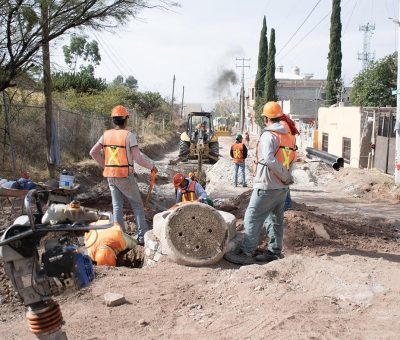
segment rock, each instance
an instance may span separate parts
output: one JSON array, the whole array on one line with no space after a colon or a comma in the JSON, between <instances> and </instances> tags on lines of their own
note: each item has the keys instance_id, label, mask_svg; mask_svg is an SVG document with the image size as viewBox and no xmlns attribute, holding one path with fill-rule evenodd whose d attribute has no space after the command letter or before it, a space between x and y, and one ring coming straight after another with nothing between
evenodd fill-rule
<instances>
[{"instance_id":1,"label":"rock","mask_svg":"<svg viewBox=\"0 0 400 340\"><path fill-rule=\"evenodd\" d=\"M254 290L256 291L260 291L264 290L264 287L260 286L257 286L257 288L256 286Z\"/></svg>"},{"instance_id":2,"label":"rock","mask_svg":"<svg viewBox=\"0 0 400 340\"><path fill-rule=\"evenodd\" d=\"M157 252L156 252L153 259L154 261L158 262L163 256L161 253Z\"/></svg>"},{"instance_id":3,"label":"rock","mask_svg":"<svg viewBox=\"0 0 400 340\"><path fill-rule=\"evenodd\" d=\"M125 303L126 302L125 298L122 294L116 293L112 293L108 292L104 294L104 299L107 306L112 307L121 305Z\"/></svg>"},{"instance_id":4,"label":"rock","mask_svg":"<svg viewBox=\"0 0 400 340\"><path fill-rule=\"evenodd\" d=\"M142 319L141 318L138 322L139 325L144 327L148 325L150 323L146 321L147 320Z\"/></svg>"}]
</instances>

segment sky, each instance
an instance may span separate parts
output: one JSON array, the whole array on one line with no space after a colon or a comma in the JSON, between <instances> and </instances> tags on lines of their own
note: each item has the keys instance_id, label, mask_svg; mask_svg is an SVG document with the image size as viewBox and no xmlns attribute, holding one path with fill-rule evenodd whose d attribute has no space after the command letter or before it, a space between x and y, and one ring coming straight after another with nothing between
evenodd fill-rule
<instances>
[{"instance_id":1,"label":"sky","mask_svg":"<svg viewBox=\"0 0 400 340\"><path fill-rule=\"evenodd\" d=\"M181 99L183 86L185 86L185 102L196 103L214 103L223 96L231 94L236 97L240 84L232 86L229 91L216 94L213 85L223 69L234 69L241 78L241 69L236 68L236 58L250 58L250 68L245 68L245 79L246 87L255 77L257 70L258 48L263 17L267 20L268 36L272 27L276 31L276 64L283 64L285 72L290 72L294 66L298 66L301 73L313 73L316 79L326 78L329 37L330 16L332 0L180 0L181 8L176 8L171 11L152 9L141 12L139 20L133 19L124 26L111 33L106 32L88 33L92 38L98 40L102 61L95 71L96 75L111 81L119 74L124 76L133 75L138 81L140 91L156 91L171 99L173 74L176 76L175 98L178 103ZM376 24L371 40L371 49L377 60L397 50L397 37L396 26L388 17L398 17L399 0L342 0L342 76L346 84L350 84L352 79L361 69L362 63L357 58L357 52L361 52L363 47L363 35L358 26L368 23ZM55 54L55 62L62 67L61 51ZM316 7L304 24L300 26L315 6Z\"/></svg>"}]
</instances>

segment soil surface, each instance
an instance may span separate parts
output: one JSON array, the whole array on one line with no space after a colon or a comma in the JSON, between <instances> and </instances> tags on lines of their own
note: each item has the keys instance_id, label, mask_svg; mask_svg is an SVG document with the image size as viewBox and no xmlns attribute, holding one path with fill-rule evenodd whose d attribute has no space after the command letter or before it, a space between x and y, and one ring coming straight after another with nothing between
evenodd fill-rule
<instances>
[{"instance_id":1,"label":"soil surface","mask_svg":"<svg viewBox=\"0 0 400 340\"><path fill-rule=\"evenodd\" d=\"M130 339L134 338L163 339L263 339L267 336L280 339L301 338L399 339L400 330L400 217L399 190L393 186L393 178L376 171L346 168L336 172L324 164L298 162L291 193L294 201L293 209L285 213L284 259L267 264L238 267L223 260L215 266L203 268L190 268L163 261L151 267L136 268L120 267L112 268L96 267L97 278L89 288L59 298L69 339ZM233 187L230 179L231 165L227 162L214 165L205 165L205 169L209 174L207 186L219 207L234 214L238 218L237 229L243 229L243 218L252 188ZM18 300L0 262L0 339L33 339L27 328L22 304ZM173 166L168 166L168 160L175 157L177 153L171 152L157 163L160 170L159 179L151 197L147 217L150 222L154 214L173 204L174 194L170 180L175 171L192 171L196 166L190 163ZM85 171L92 163L80 165L91 186L86 192L87 205L107 210L112 207L106 183L93 170ZM125 295L127 303L117 307L105 307L103 296L107 291ZM121 264L130 266L143 258L142 247L123 255ZM147 170L137 169L138 182L143 195L147 193L149 177ZM232 138L224 137L221 141L221 154L227 159ZM126 217L132 234L135 228L132 212L126 207ZM11 219L2 214L0 225L6 226ZM261 250L265 242L265 236L259 245ZM254 149L254 135L249 149Z\"/></svg>"}]
</instances>

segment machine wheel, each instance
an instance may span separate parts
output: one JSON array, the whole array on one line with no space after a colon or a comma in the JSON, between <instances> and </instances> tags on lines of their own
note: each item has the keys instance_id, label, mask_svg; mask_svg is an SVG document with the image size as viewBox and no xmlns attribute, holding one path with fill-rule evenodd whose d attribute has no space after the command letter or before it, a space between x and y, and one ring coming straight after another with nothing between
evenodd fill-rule
<instances>
[{"instance_id":1,"label":"machine wheel","mask_svg":"<svg viewBox=\"0 0 400 340\"><path fill-rule=\"evenodd\" d=\"M209 144L209 151L210 155L215 157L219 157L219 142L212 142L210 143ZM209 159L210 164L214 164L218 161L217 160L210 158Z\"/></svg>"},{"instance_id":2,"label":"machine wheel","mask_svg":"<svg viewBox=\"0 0 400 340\"><path fill-rule=\"evenodd\" d=\"M190 143L185 141L180 140L179 147L179 157L181 158L185 158L189 155L190 149Z\"/></svg>"}]
</instances>

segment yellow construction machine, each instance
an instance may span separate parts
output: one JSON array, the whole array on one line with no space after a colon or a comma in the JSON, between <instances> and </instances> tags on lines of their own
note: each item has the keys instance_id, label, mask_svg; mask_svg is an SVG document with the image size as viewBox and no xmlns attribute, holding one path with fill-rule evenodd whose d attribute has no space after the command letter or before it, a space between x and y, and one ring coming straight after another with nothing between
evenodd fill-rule
<instances>
[{"instance_id":1,"label":"yellow construction machine","mask_svg":"<svg viewBox=\"0 0 400 340\"><path fill-rule=\"evenodd\" d=\"M207 112L190 112L187 117L187 122L186 131L182 133L180 139L179 160L197 159L200 172L203 160L208 159L211 164L213 164L217 162L219 158L219 146L218 137L215 133L212 114Z\"/></svg>"},{"instance_id":2,"label":"yellow construction machine","mask_svg":"<svg viewBox=\"0 0 400 340\"><path fill-rule=\"evenodd\" d=\"M230 136L231 134L231 128L230 130L228 119L225 117L215 117L214 119L215 133L218 137L225 136Z\"/></svg>"}]
</instances>

